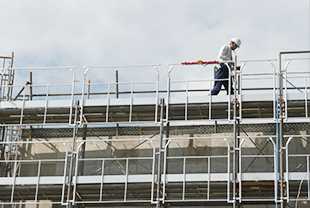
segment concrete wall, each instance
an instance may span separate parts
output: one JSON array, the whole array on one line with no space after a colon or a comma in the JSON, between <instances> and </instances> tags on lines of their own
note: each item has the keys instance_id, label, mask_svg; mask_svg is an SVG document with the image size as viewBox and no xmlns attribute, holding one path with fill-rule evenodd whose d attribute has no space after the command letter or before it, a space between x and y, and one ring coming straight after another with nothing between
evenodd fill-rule
<instances>
[{"instance_id":1,"label":"concrete wall","mask_svg":"<svg viewBox=\"0 0 310 208\"><path fill-rule=\"evenodd\" d=\"M102 137L86 138L89 140L98 140L98 142L86 142L86 147L85 158L115 158L152 157L152 144L148 141L123 141L119 142L115 141L107 142L100 141L100 139L105 139L109 138L116 139L149 138L147 137L137 137L123 136L121 137ZM223 138L231 136L233 134L225 133L227 134L185 135L173 136L172 139L183 137L195 137L195 139L188 139L172 140L169 145L168 156L208 156L227 155L227 145ZM65 159L65 146L61 143L55 143L53 144L33 144L21 145L19 148L22 155L22 159L27 160L52 159ZM255 138L255 136L262 136L264 133L248 133L249 137L247 137L242 145L242 155L273 155L274 151L272 143L266 138ZM272 157L250 158L243 157L242 160L243 171L250 172L266 172L273 171L274 162ZM301 138L295 138L291 141L288 149L290 154L310 154L310 146L306 139ZM129 174L140 174L149 173L152 164L150 160L135 160L139 163L130 160L129 165ZM41 175L63 175L64 162L43 162L42 165ZM188 159L186 164L188 168L185 173L193 173L206 172L206 167L207 159ZM125 160L117 161L106 161L105 174L121 174L125 165ZM169 159L167 162L167 173L182 173L183 165L181 159ZM211 160L211 168L212 172L227 172L226 165L226 159L215 158ZM21 176L36 176L38 163L32 163L22 163ZM92 174L102 166L101 161L84 161L84 175ZM289 169L293 170L297 168L298 164L303 164L305 159L297 158L290 158ZM64 138L56 138L51 141L66 141L72 139ZM70 141L67 145L69 150L70 155L73 145ZM233 139L227 139L232 151L233 143ZM215 139L198 139L202 137L218 137ZM158 150L159 141L154 141L154 145ZM301 166L298 170L305 171L305 166ZM80 159L82 156L82 151L80 151Z\"/></svg>"}]
</instances>

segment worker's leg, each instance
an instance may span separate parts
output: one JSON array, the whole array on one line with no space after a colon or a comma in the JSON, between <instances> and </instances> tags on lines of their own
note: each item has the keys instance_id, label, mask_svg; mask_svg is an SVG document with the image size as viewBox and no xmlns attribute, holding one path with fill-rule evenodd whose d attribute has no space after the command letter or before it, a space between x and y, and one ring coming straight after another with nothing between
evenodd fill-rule
<instances>
[{"instance_id":1,"label":"worker's leg","mask_svg":"<svg viewBox=\"0 0 310 208\"><path fill-rule=\"evenodd\" d=\"M228 85L229 87L228 81L223 81L223 84L225 89L227 93L228 96L229 93L229 89ZM231 95L235 94L234 93L234 90L231 84Z\"/></svg>"},{"instance_id":2,"label":"worker's leg","mask_svg":"<svg viewBox=\"0 0 310 208\"><path fill-rule=\"evenodd\" d=\"M214 87L211 91L211 95L217 95L221 89L221 87L223 83L220 81L215 81Z\"/></svg>"}]
</instances>

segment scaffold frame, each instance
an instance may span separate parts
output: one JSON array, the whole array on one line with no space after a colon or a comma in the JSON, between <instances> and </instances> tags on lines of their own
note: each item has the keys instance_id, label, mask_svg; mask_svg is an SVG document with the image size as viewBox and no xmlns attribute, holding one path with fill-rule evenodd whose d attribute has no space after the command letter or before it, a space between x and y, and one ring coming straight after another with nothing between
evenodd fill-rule
<instances>
[{"instance_id":1,"label":"scaffold frame","mask_svg":"<svg viewBox=\"0 0 310 208\"><path fill-rule=\"evenodd\" d=\"M280 52L279 59L241 61L242 65L237 71L238 60L236 55L227 81L233 83L234 95L209 96L215 79L187 80L173 80L170 75L173 69L179 67L188 67L177 64L169 64L166 90L160 90L159 64L142 65L98 66L84 66L83 81L81 85L76 78L75 67L56 67L14 68L13 65L1 69L1 80L10 72L13 80L16 71L49 70L70 70L72 77L68 80L69 84L33 84L31 74L30 81L24 85L16 84L10 80L1 81L0 98L0 154L0 205L49 204L70 207L80 204L104 205L151 205L157 208L164 206L192 206L196 203L208 206L230 206L237 207L244 204L258 203L279 205L283 208L285 203L310 201L310 166L309 137L310 99L309 72L290 71L290 62L309 60L305 58L296 58L282 59L283 55L298 54L308 54L310 51ZM117 72L115 81L104 83L90 83L87 79L88 72L95 69L102 70L139 67L148 70L153 67L156 74L153 81L141 82L119 82ZM254 73L245 72L245 67L250 63L268 63L270 72ZM265 80L266 76L269 81L268 87L246 87L245 82L254 80ZM51 94L50 87L68 87L71 92ZM135 90L134 85L152 85L156 90ZM36 93L36 88L46 88L45 92L40 94ZM181 84L184 88L173 88L173 84ZM117 88L122 85L129 87L122 91ZM275 66L276 61L280 62L278 72ZM127 98L119 98L120 94L126 94ZM289 81L293 79L298 80L295 84ZM53 171L45 173L45 168ZM193 89L189 86L195 82ZM259 98L257 91L262 92ZM284 67L282 61L287 61ZM90 97L100 96L94 99Z\"/></svg>"}]
</instances>

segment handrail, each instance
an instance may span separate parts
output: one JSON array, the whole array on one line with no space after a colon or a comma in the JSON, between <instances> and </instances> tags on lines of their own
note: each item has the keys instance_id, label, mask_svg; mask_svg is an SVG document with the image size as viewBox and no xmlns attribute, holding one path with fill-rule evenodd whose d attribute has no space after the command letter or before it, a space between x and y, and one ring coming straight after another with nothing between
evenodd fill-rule
<instances>
[{"instance_id":1,"label":"handrail","mask_svg":"<svg viewBox=\"0 0 310 208\"><path fill-rule=\"evenodd\" d=\"M284 148L283 146L284 151L285 149L285 159L287 164L286 167L286 176L287 192L287 199L288 203L291 199L290 200L290 196L289 189L290 191L289 176L289 166L288 168L290 153L289 155L288 147L290 143L294 138L296 139L302 137L302 138L307 137L305 138L310 138L310 135L295 135L297 136L290 135L288 135L283 137L289 138L288 139L286 143ZM309 162L310 154L293 154L295 155L291 155L291 157L307 157L307 170L308 180L307 178L308 186L308 201L310 198L310 179L309 174L310 176L309 169Z\"/></svg>"},{"instance_id":2,"label":"handrail","mask_svg":"<svg viewBox=\"0 0 310 208\"><path fill-rule=\"evenodd\" d=\"M243 76L260 76L271 75L272 77L268 79L272 79L273 81L273 119L276 120L276 95L275 97L276 89L276 69L273 63L275 61L277 61L277 59L268 59L266 60L247 60L241 61L239 62L243 63L241 68L240 69L240 94L242 95L243 87L242 81L245 80L254 80L254 78L252 79L243 79ZM263 73L247 74L243 74L244 67L246 63L250 63L250 62L254 63L259 62L268 62L271 66L273 70L271 73ZM242 101L241 99L240 101L240 112L239 110L240 117L240 121L242 121ZM241 97L242 100L242 96Z\"/></svg>"},{"instance_id":3,"label":"handrail","mask_svg":"<svg viewBox=\"0 0 310 208\"><path fill-rule=\"evenodd\" d=\"M288 51L284 52L280 52L279 55L279 72L281 73L281 77L284 72L284 79L286 80L289 78L287 77L288 71L288 66L291 62L293 60L309 60L310 58L292 58L282 59L282 55L295 54L301 54L310 53L310 51ZM287 122L288 118L288 95L287 97L288 92L287 81L285 81L284 88L284 90L281 87L280 92L281 94L284 99L285 111L284 117ZM307 91L305 94L305 110L306 116L304 117L308 118L307 102L308 100L307 95ZM287 62L284 67L284 69L282 69L282 61L283 61L286 60ZM282 78L278 81L282 81L281 84L283 87ZM307 83L307 80L304 81ZM283 94L283 90L284 92Z\"/></svg>"},{"instance_id":4,"label":"handrail","mask_svg":"<svg viewBox=\"0 0 310 208\"><path fill-rule=\"evenodd\" d=\"M159 88L159 81L160 77L158 68L157 67L161 65L159 64L146 64L142 65L125 65L95 66L83 66L83 68L86 68L83 75L82 95L81 104L81 111L80 109L81 114L79 122L81 124L83 121L84 105L84 101L90 98L84 99L85 93L85 87L87 86L91 86L91 84L90 83L86 83L86 77L90 69L101 69L118 68L122 68L143 67L152 67L156 70L157 78L155 82L144 82L136 83L132 82L126 83L118 83L120 82L112 83L108 83L108 91L106 115L106 123L108 123L108 118L110 99L110 85L113 84L117 87L122 84L129 84L131 85L130 96L131 94L130 101L130 113L129 122L131 123L132 110L133 94L134 93L133 89L133 85L136 84L156 84L156 89L155 116L155 123L157 123L157 110L159 103L159 98L158 94Z\"/></svg>"},{"instance_id":5,"label":"handrail","mask_svg":"<svg viewBox=\"0 0 310 208\"><path fill-rule=\"evenodd\" d=\"M93 68L122 68L137 67L150 67L161 66L161 64L139 64L137 65L109 65L93 66L84 66L81 68L88 68L86 69L90 68L88 69Z\"/></svg>"},{"instance_id":6,"label":"handrail","mask_svg":"<svg viewBox=\"0 0 310 208\"><path fill-rule=\"evenodd\" d=\"M28 67L14 68L16 67L12 68L0 68L0 70L48 70L63 69L75 69L79 67L76 66L67 66L63 67Z\"/></svg>"},{"instance_id":7,"label":"handrail","mask_svg":"<svg viewBox=\"0 0 310 208\"><path fill-rule=\"evenodd\" d=\"M211 162L211 158L227 158L227 172L224 173L227 174L227 188L228 190L226 199L228 203L232 203L235 202L230 200L230 194L229 190L230 184L230 146L227 140L227 138L232 138L227 136L228 137L218 137L221 138L226 143L227 147L227 154L223 155L215 155L193 156L167 156L167 151L168 147L171 143L173 140L194 139L200 140L201 139L210 139L213 137L195 137L173 138L164 138L168 142L165 144L164 151L164 161L163 174L164 174L162 179L163 181L163 197L160 199L165 203L166 186L167 180L166 181L167 173L167 160L172 159L183 159L182 172L183 177L182 182L182 201L190 201L193 199L187 199L185 198L186 174L186 160L189 159L203 159L203 158L208 160L207 172L206 173L208 177L207 181L208 185L207 198L205 199L197 199L200 201L212 201L210 198L210 186Z\"/></svg>"},{"instance_id":8,"label":"handrail","mask_svg":"<svg viewBox=\"0 0 310 208\"><path fill-rule=\"evenodd\" d=\"M184 120L188 122L188 93L193 90L189 90L189 83L202 82L211 83L207 86L210 86L210 89L203 90L202 92L211 92L211 86L212 88L211 82L218 81L228 80L229 82L229 87L228 91L230 92L231 84L231 72L229 73L229 77L224 79L214 79L194 80L171 80L171 72L173 68L177 65L185 65L182 63L169 63L166 65L170 66L169 71L168 69L167 86L167 98L165 102L166 102L166 122L169 122L169 108L171 97L171 92L174 92L174 90L171 90L171 84L176 83L185 83L186 86L185 91L185 103L184 116L185 114ZM210 94L209 95L209 116L208 120L211 120L211 114L212 110L211 108L212 98ZM230 105L228 104L227 120L230 121ZM227 64L228 63L235 63L232 61L229 61L225 62L219 62L221 63L225 63L229 69L230 68ZM196 64L199 65L206 66L209 64ZM230 103L230 98L228 95L228 101L226 102ZM201 91L200 89L196 92Z\"/></svg>"},{"instance_id":9,"label":"handrail","mask_svg":"<svg viewBox=\"0 0 310 208\"><path fill-rule=\"evenodd\" d=\"M100 141L104 142L109 141L135 141L148 140L152 145L152 156L146 157L139 157L117 158L86 158L80 159L79 156L80 149L84 143L89 142L93 142L93 140L78 140L75 142L81 142L77 148L76 155L75 176L75 178L73 190L73 196L77 195L76 194L77 178L79 174L78 173L79 162L82 161L102 161L101 172L100 196L99 202L102 203L102 192L104 181L103 179L105 174L104 170L105 166L105 161L126 161L125 170L124 177L125 175L124 189L124 193L123 202L127 202L127 188L128 184L129 168L129 160L151 160L152 164L152 168L151 170L153 178L151 190L151 196L149 202L153 202L154 177L155 161L155 147L153 141L155 139L149 138L147 139L131 139L125 140L127 139L101 140L96 140L96 142ZM73 197L73 205L75 202L75 197Z\"/></svg>"},{"instance_id":10,"label":"handrail","mask_svg":"<svg viewBox=\"0 0 310 208\"><path fill-rule=\"evenodd\" d=\"M239 179L240 177L239 185L239 189L240 203L242 200L242 174L243 172L241 166L242 168L242 158L255 158L251 161L253 161L257 158L263 158L263 157L267 159L269 157L273 157L274 163L275 164L276 164L276 149L277 147L275 143L272 138L276 136L250 136L252 137L246 136L239 136L237 137L243 140L240 142L239 159ZM273 154L265 155L266 154L261 155L257 154L253 155L242 155L242 144L244 143L245 139L250 139L252 138L260 138L268 140L272 143L273 147ZM274 182L274 191L275 195L274 200L276 203L277 199L277 179L278 171L276 165L274 165L273 164ZM262 151L261 149L260 152Z\"/></svg>"},{"instance_id":11,"label":"handrail","mask_svg":"<svg viewBox=\"0 0 310 208\"><path fill-rule=\"evenodd\" d=\"M39 123L45 125L47 120L47 111L49 100L49 93L50 87L65 87L63 86L71 87L69 113L68 119L68 123L66 122L70 126L72 122L72 115L74 103L74 101L75 82L77 82L80 80L76 80L76 75L74 71L77 67L75 66L67 66L65 67L34 67L12 68L6 68L8 69L1 68L4 70L38 70L50 70L69 69L71 72L72 76L72 80L71 84L35 84L27 82L27 84L23 85L8 85L4 85L0 86L1 92L3 87L8 89L7 91L9 91L13 92L14 87L15 88L22 87L21 91L18 93L15 99L18 99L18 97L22 97L22 105L20 114L20 118L19 125L23 125L25 123L23 122L24 116L24 111L26 107L26 99L28 99L32 100L33 95L32 91L34 87L35 88L37 89L41 87L45 87L46 88L45 99L45 103L44 110L44 115L42 120L43 121ZM28 88L30 88L30 95L26 94ZM11 102L11 98L10 100L8 96L6 101ZM1 124L1 126L7 125L5 124ZM0 84L4 84L6 83L2 83ZM34 124L35 126L35 123L31 123Z\"/></svg>"},{"instance_id":12,"label":"handrail","mask_svg":"<svg viewBox=\"0 0 310 208\"><path fill-rule=\"evenodd\" d=\"M112 141L117 142L132 141L155 141L159 139L155 138L139 138L137 139L108 139L92 140L76 140L77 144L79 142L110 142Z\"/></svg>"}]
</instances>

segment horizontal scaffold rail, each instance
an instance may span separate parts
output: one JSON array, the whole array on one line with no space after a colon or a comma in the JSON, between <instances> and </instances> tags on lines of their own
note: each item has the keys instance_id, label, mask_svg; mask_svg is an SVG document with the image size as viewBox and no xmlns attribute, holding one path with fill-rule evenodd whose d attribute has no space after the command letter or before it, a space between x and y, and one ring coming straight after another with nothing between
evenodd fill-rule
<instances>
[{"instance_id":1,"label":"horizontal scaffold rail","mask_svg":"<svg viewBox=\"0 0 310 208\"><path fill-rule=\"evenodd\" d=\"M241 61L242 65L238 71L232 71L232 77L238 76L237 95L229 96L220 93L217 97L209 95L215 81L226 81L224 80L205 79L197 80L172 80L170 76L173 67L183 67L176 64L169 64L167 90L160 90L159 70L160 64L101 66L84 66L85 70L82 86L82 92L77 92L78 82L73 66L65 67L38 67L10 68L1 70L17 70L21 71L70 69L73 76L71 82L59 84L33 84L1 86L1 91L12 91L16 93L21 89L16 98L1 100L0 105L1 113L0 118L3 126L16 125L72 125L76 106L80 124L136 123L147 122L155 124L159 122L159 98L165 97L166 121L173 123L184 122L188 125L197 124L211 125L216 121L228 124L234 121L233 114L233 102L238 101L237 116L241 123L259 123L263 122L276 123L277 93L277 74L274 64L275 59L269 60L255 60ZM284 92L283 96L285 107L284 115L287 122L309 122L310 113L309 72L290 71L287 63L283 77L288 81L284 86ZM154 81L134 82L93 82L87 81L87 76L90 71L101 69L106 69L105 73L111 69L126 68L130 69L141 68L146 72L151 68L155 69ZM269 63L271 67L269 71L250 73L246 66ZM197 65L202 64L206 65L219 63L215 61L198 61L196 62L183 62ZM260 83L265 81L264 85L254 86L253 83ZM289 63L300 60L296 59L288 59ZM67 91L61 90L67 87Z\"/></svg>"}]
</instances>

